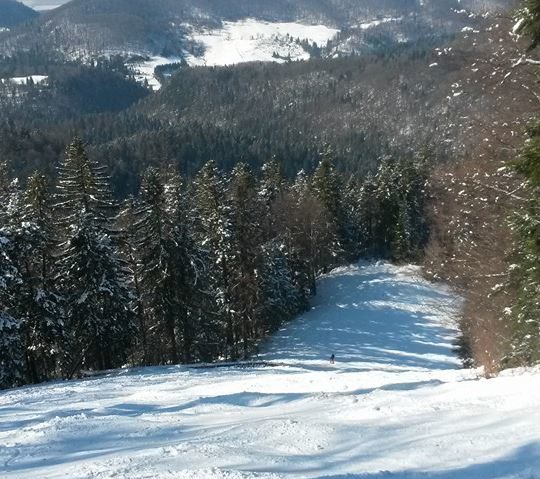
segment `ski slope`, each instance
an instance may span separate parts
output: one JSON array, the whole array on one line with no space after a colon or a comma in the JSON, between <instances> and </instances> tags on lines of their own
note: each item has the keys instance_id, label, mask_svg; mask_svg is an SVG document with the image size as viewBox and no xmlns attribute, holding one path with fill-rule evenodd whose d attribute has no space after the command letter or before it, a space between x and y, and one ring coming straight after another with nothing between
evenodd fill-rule
<instances>
[{"instance_id":1,"label":"ski slope","mask_svg":"<svg viewBox=\"0 0 540 479\"><path fill-rule=\"evenodd\" d=\"M338 479L540 479L540 370L512 370L492 380L481 379L477 371L462 371L451 349L456 332L451 321L460 303L449 291L420 279L416 268L373 264L339 268L322 279L311 311L291 323L261 347L259 359L274 362L277 367L200 369L177 367L136 369L89 380L48 384L0 393L0 478L5 479L83 478L88 479L278 479L287 478ZM329 364L328 357L335 352L337 364Z\"/></svg>"}]
</instances>

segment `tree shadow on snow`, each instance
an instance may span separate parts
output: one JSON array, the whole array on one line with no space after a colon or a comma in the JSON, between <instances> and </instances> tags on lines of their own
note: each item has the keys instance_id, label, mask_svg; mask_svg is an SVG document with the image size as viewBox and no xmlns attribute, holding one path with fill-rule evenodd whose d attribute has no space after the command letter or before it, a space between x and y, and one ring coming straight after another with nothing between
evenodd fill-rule
<instances>
[{"instance_id":1,"label":"tree shadow on snow","mask_svg":"<svg viewBox=\"0 0 540 479\"><path fill-rule=\"evenodd\" d=\"M534 442L517 449L512 453L502 458L491 461L480 462L453 469L426 472L422 471L384 471L368 474L352 474L319 476L312 479L504 479L511 478L540 479L540 443Z\"/></svg>"},{"instance_id":2,"label":"tree shadow on snow","mask_svg":"<svg viewBox=\"0 0 540 479\"><path fill-rule=\"evenodd\" d=\"M401 279L392 273L363 274L361 268L357 274L346 273L327 277L321 281L319 296L313 309L288 325L264 345L260 358L269 360L276 359L301 361L327 360L331 354L335 354L338 363L357 362L377 363L386 369L390 366L435 369L451 369L459 367L451 344L456 332L440 324L433 316L447 316L451 310L451 296L420 280Z\"/></svg>"}]
</instances>

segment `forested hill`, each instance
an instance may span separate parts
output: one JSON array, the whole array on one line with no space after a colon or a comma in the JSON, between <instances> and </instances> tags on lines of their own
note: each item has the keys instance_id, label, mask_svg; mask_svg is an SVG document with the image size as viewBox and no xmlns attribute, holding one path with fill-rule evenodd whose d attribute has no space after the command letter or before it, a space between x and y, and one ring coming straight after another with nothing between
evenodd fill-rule
<instances>
[{"instance_id":1,"label":"forested hill","mask_svg":"<svg viewBox=\"0 0 540 479\"><path fill-rule=\"evenodd\" d=\"M271 22L299 22L332 26L347 32L344 39L356 35L355 31L363 23L386 18L400 18L403 26L399 33L405 37L411 35L417 28L421 33L430 30L434 36L459 31L463 26L471 24L475 20L459 13L465 11L482 14L485 10L496 10L512 0L493 0L488 2L451 0L419 2L415 0L278 0L270 2L259 0L150 0L74 0L64 5L46 13L36 25L25 28L0 43L0 52L12 52L22 48L39 48L58 51L71 57L84 55L88 53L123 52L184 56L187 51L196 51L197 45L192 36L195 30L219 28L224 21L234 21L250 18Z\"/></svg>"},{"instance_id":2,"label":"forested hill","mask_svg":"<svg viewBox=\"0 0 540 479\"><path fill-rule=\"evenodd\" d=\"M9 28L21 23L24 23L37 17L38 13L16 0L0 0L0 28Z\"/></svg>"},{"instance_id":3,"label":"forested hill","mask_svg":"<svg viewBox=\"0 0 540 479\"><path fill-rule=\"evenodd\" d=\"M139 100L145 94L132 83L106 71L72 68L67 80L61 75L52 74L50 85L27 89L25 100L6 104L0 114L7 121L0 129L0 153L15 173L24 177L37 168L52 174L65 146L77 133L88 141L91 155L108 165L116 194L122 197L137 191L141 174L148 165L176 164L185 175L193 176L210 157L229 171L239 159L257 168L273 157L283 162L283 171L291 178L300 168L312 172L318 161L318 155L329 144L335 154L338 168L343 172L364 174L374 170L383 156L398 156L429 149L432 160L467 156L468 148L477 148L476 134L485 134L476 122L485 122L488 116L509 118L506 108L519 108L521 117L528 117L533 108L526 90L507 81L505 88L515 89L515 99L499 96L506 64L520 54L520 46L507 35L512 23L500 21L497 29L488 17L478 33L467 31L440 47L440 41L430 38L411 44L388 46L376 54L284 64L250 64L218 68L183 68L157 93L121 113L116 112L123 104ZM494 74L492 58L502 65Z\"/></svg>"}]
</instances>

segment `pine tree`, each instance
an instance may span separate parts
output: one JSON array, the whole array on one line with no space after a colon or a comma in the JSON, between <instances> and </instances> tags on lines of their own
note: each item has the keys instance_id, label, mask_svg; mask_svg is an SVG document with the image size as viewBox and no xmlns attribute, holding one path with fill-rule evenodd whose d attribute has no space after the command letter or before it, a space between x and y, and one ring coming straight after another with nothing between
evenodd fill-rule
<instances>
[{"instance_id":1,"label":"pine tree","mask_svg":"<svg viewBox=\"0 0 540 479\"><path fill-rule=\"evenodd\" d=\"M297 176L296 180L290 191L290 196L288 201L289 221L287 234L288 256L298 289L307 297L311 294L316 294L316 279L318 275L324 273L334 264L341 250L337 236L327 210L313 193L309 179L302 170Z\"/></svg>"},{"instance_id":2,"label":"pine tree","mask_svg":"<svg viewBox=\"0 0 540 479\"><path fill-rule=\"evenodd\" d=\"M319 262L324 272L339 262L346 248L352 248L348 243L350 239L348 235L342 196L343 187L341 179L335 170L331 157L330 151L324 152L324 154L313 176L311 183L313 193L324 209L324 214L320 218L326 222L322 225L325 231L328 242L328 254L321 258Z\"/></svg>"},{"instance_id":3,"label":"pine tree","mask_svg":"<svg viewBox=\"0 0 540 479\"><path fill-rule=\"evenodd\" d=\"M232 243L233 233L230 204L226 195L226 182L215 163L211 161L204 166L196 177L195 185L196 236L197 242L204 251L206 267L208 272L208 294L205 308L210 316L214 317L214 330L222 331L225 341L219 342L216 346L220 356L234 359L238 358L234 304L232 300L234 283L232 273L234 258L234 251Z\"/></svg>"},{"instance_id":4,"label":"pine tree","mask_svg":"<svg viewBox=\"0 0 540 479\"><path fill-rule=\"evenodd\" d=\"M57 185L56 206L59 216L59 224L63 227L64 235L57 272L57 281L65 301L65 312L66 320L63 350L64 356L64 374L70 377L81 369L106 369L120 365L125 361L134 329L132 305L132 296L126 264L121 258L112 226L114 209L107 178L102 167L87 157L82 140L76 139L67 147L65 159L59 168L59 180Z\"/></svg>"},{"instance_id":5,"label":"pine tree","mask_svg":"<svg viewBox=\"0 0 540 479\"><path fill-rule=\"evenodd\" d=\"M150 327L154 332L149 344L155 343L158 356L153 361L177 363L181 360L189 363L192 359L195 336L194 314L191 307L197 284L198 259L190 230L190 222L187 214L188 210L179 175L170 172L165 178L158 170L151 168L145 174L142 187L142 204L138 214L138 249L140 253L140 283L145 309L149 315Z\"/></svg>"},{"instance_id":6,"label":"pine tree","mask_svg":"<svg viewBox=\"0 0 540 479\"><path fill-rule=\"evenodd\" d=\"M63 333L63 314L61 300L55 291L53 269L56 243L48 182L44 176L36 173L28 181L28 186L20 205L22 223L18 231L18 243L22 245L17 254L17 261L22 283L18 293L17 315L22 321L24 336L27 377L28 382L38 382L55 376L59 350Z\"/></svg>"},{"instance_id":7,"label":"pine tree","mask_svg":"<svg viewBox=\"0 0 540 479\"><path fill-rule=\"evenodd\" d=\"M199 290L202 286L199 282L199 277L202 270L201 254L194 241L194 220L182 179L178 173L171 168L167 173L165 195L168 215L172 227L171 231L174 247L174 267L177 280L178 307L177 314L177 325L179 332L179 339L182 346L183 362L191 363L196 355L195 347L201 319L197 312L195 305L199 300Z\"/></svg>"},{"instance_id":8,"label":"pine tree","mask_svg":"<svg viewBox=\"0 0 540 479\"><path fill-rule=\"evenodd\" d=\"M148 320L143 299L143 292L141 284L143 267L140 262L140 256L138 248L138 239L137 212L139 207L138 203L134 197L132 195L123 202L120 213L117 220L117 227L120 232L119 239L120 249L127 265L133 288L133 301L132 308L136 317L137 323L137 336L133 346L135 362L139 364L146 365L151 364L149 357L148 338Z\"/></svg>"},{"instance_id":9,"label":"pine tree","mask_svg":"<svg viewBox=\"0 0 540 479\"><path fill-rule=\"evenodd\" d=\"M287 256L286 247L278 241L271 241L261 247L261 266L256 275L258 290L258 299L256 309L257 338L261 338L276 331L284 321L290 318L304 308L304 299L301 293L295 286L292 273Z\"/></svg>"},{"instance_id":10,"label":"pine tree","mask_svg":"<svg viewBox=\"0 0 540 479\"><path fill-rule=\"evenodd\" d=\"M265 241L271 240L278 234L277 229L277 219L276 203L283 202L285 190L285 181L281 173L280 165L274 160L263 165L262 170L262 177L258 189L258 201L261 206L261 212L263 235Z\"/></svg>"},{"instance_id":11,"label":"pine tree","mask_svg":"<svg viewBox=\"0 0 540 479\"><path fill-rule=\"evenodd\" d=\"M244 357L247 357L250 347L250 340L254 337L255 323L254 325L255 308L257 300L257 283L256 279L262 235L260 208L257 199L257 195L254 178L246 165L240 162L234 169L231 175L230 190L231 215L233 230L232 240L233 252L230 263L233 280L231 294L238 329L236 337L241 338Z\"/></svg>"},{"instance_id":12,"label":"pine tree","mask_svg":"<svg viewBox=\"0 0 540 479\"><path fill-rule=\"evenodd\" d=\"M75 138L71 144L66 148L65 156L63 161L58 168L58 179L55 197L56 201L55 208L64 226L68 226L80 218L80 212L84 211L88 218L106 228L111 227L111 218L114 214L114 206L111 196L109 180L105 172L105 167L100 165L96 161L88 158L83 141L79 138Z\"/></svg>"},{"instance_id":13,"label":"pine tree","mask_svg":"<svg viewBox=\"0 0 540 479\"><path fill-rule=\"evenodd\" d=\"M4 183L4 188L0 190L2 202L0 213L0 388L12 387L22 383L24 375L24 349L21 331L21 321L13 315L17 300L17 290L21 283L19 272L14 261L15 253L15 245L13 239L13 224L10 218L13 212L11 208L18 202L18 198L12 198L13 194L18 195L18 187L8 189Z\"/></svg>"},{"instance_id":14,"label":"pine tree","mask_svg":"<svg viewBox=\"0 0 540 479\"><path fill-rule=\"evenodd\" d=\"M529 130L529 140L520 159L515 165L518 172L522 174L526 179L529 195L529 199L523 209L514 213L514 223L519 235L519 240L516 253L516 264L512 272L518 297L512 311L514 322L514 334L512 341L514 350L510 359L511 363L526 364L532 364L540 361L540 123L536 123Z\"/></svg>"}]
</instances>

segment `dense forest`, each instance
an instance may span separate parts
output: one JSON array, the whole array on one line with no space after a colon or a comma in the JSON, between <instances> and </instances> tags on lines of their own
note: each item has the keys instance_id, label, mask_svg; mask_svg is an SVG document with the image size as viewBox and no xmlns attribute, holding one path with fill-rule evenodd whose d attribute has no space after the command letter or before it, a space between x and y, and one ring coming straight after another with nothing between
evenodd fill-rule
<instances>
[{"instance_id":1,"label":"dense forest","mask_svg":"<svg viewBox=\"0 0 540 479\"><path fill-rule=\"evenodd\" d=\"M3 387L58 377L72 377L86 370L100 370L122 366L237 359L252 354L260 340L307 307L310 295L316 292L316 277L337 265L363 256L410 260L419 258L428 236L425 214L426 158L386 159L375 174L361 183L352 178L347 181L335 171L330 150L323 153L313 176L300 171L292 183L285 180L276 161L267 162L256 177L245 163L238 163L227 176L210 160L190 182L183 179L173 167L161 170L151 167L144 173L139 194L118 204L113 200L104 168L88 158L82 142L76 138L68 147L54 186L38 172L29 178L25 190L3 173L1 186L0 233L2 315L0 325L0 383Z\"/></svg>"},{"instance_id":2,"label":"dense forest","mask_svg":"<svg viewBox=\"0 0 540 479\"><path fill-rule=\"evenodd\" d=\"M33 20L39 15L35 11L23 4L15 0L0 0L0 32L2 28L8 29L20 24Z\"/></svg>"}]
</instances>

